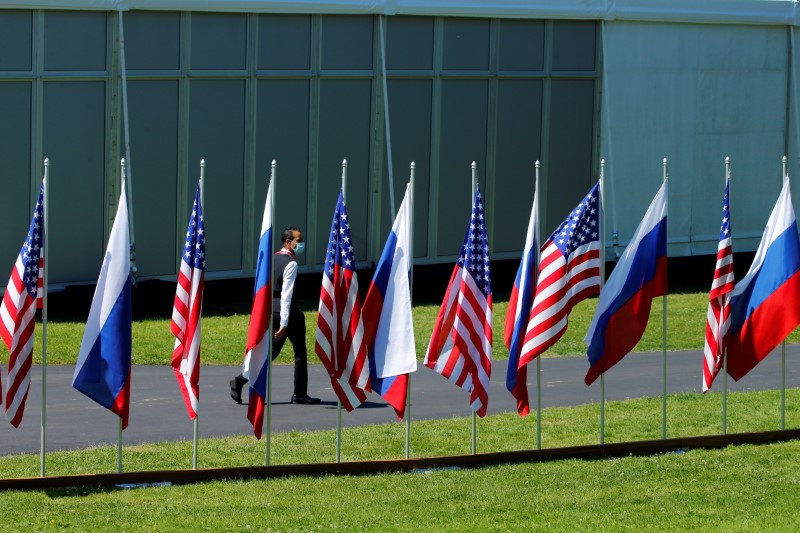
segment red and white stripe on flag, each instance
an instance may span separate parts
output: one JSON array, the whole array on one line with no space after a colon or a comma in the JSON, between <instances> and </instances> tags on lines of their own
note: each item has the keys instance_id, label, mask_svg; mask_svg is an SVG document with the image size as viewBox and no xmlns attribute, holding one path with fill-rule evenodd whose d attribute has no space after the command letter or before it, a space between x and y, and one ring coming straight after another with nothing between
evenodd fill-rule
<instances>
[{"instance_id":1,"label":"red and white stripe on flag","mask_svg":"<svg viewBox=\"0 0 800 533\"><path fill-rule=\"evenodd\" d=\"M556 230L542 247L536 291L518 364L522 368L558 341L567 329L569 313L576 304L591 296L600 294L600 269L601 263L599 233L600 210L599 181Z\"/></svg>"},{"instance_id":2,"label":"red and white stripe on flag","mask_svg":"<svg viewBox=\"0 0 800 533\"><path fill-rule=\"evenodd\" d=\"M492 341L492 297L490 275L489 249L482 202L480 191L476 189L470 222L458 260L451 277L432 335L426 354L424 364L449 380L470 394L470 407L481 417L485 416L488 405L488 394L491 371Z\"/></svg>"},{"instance_id":3,"label":"red and white stripe on flag","mask_svg":"<svg viewBox=\"0 0 800 533\"><path fill-rule=\"evenodd\" d=\"M198 411L202 309L204 282L205 256L205 239L203 214L200 195L200 183L197 190L188 227L181 260L174 303L171 326L171 331L176 338L172 358L172 366L190 419L196 419Z\"/></svg>"},{"instance_id":4,"label":"red and white stripe on flag","mask_svg":"<svg viewBox=\"0 0 800 533\"><path fill-rule=\"evenodd\" d=\"M0 308L0 335L10 352L8 365L7 388L5 396L5 416L14 427L18 427L22 420L30 383L36 309L43 306L44 249L44 183L43 181L26 238L12 270ZM2 403L2 392L0 388L0 403Z\"/></svg>"},{"instance_id":5,"label":"red and white stripe on flag","mask_svg":"<svg viewBox=\"0 0 800 533\"><path fill-rule=\"evenodd\" d=\"M345 409L350 412L366 400L366 391L370 391L369 374L362 316L362 308L355 268L355 259L348 217L343 195L340 192L333 218L321 286L316 335L315 351L328 372L334 390Z\"/></svg>"},{"instance_id":6,"label":"red and white stripe on flag","mask_svg":"<svg viewBox=\"0 0 800 533\"><path fill-rule=\"evenodd\" d=\"M730 326L731 306L731 292L734 288L734 278L732 244L729 203L729 178L726 182L724 196L722 221L714 277L709 297L703 356L703 393L707 392L711 387L715 378L722 366Z\"/></svg>"}]
</instances>

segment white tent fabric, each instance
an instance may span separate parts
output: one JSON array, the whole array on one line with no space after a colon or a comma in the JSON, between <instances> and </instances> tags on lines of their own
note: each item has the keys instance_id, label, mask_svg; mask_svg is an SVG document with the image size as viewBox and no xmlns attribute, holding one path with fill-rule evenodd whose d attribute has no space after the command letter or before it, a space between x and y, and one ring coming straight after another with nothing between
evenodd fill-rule
<instances>
[{"instance_id":1,"label":"white tent fabric","mask_svg":"<svg viewBox=\"0 0 800 533\"><path fill-rule=\"evenodd\" d=\"M271 13L374 14L515 18L598 19L603 20L717 23L721 24L800 25L797 4L791 0L495 0L219 0L0 0L0 9L54 9L207 11Z\"/></svg>"}]
</instances>

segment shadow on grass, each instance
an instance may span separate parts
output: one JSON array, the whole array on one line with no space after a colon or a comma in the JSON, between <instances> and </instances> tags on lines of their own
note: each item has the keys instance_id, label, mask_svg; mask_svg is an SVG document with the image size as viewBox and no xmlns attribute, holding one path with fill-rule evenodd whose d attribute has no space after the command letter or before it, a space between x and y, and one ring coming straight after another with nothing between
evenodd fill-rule
<instances>
[{"instance_id":1,"label":"shadow on grass","mask_svg":"<svg viewBox=\"0 0 800 533\"><path fill-rule=\"evenodd\" d=\"M84 497L97 494L107 494L124 490L131 490L126 488L121 488L113 486L102 486L100 487L76 487L58 488L46 489L43 491L49 498L54 499Z\"/></svg>"},{"instance_id":2,"label":"shadow on grass","mask_svg":"<svg viewBox=\"0 0 800 533\"><path fill-rule=\"evenodd\" d=\"M363 409L386 408L390 406L388 404L366 401L360 405L357 409L359 410ZM337 408L337 403L335 402L327 401L323 401L321 405L326 407L330 409L331 408Z\"/></svg>"}]
</instances>

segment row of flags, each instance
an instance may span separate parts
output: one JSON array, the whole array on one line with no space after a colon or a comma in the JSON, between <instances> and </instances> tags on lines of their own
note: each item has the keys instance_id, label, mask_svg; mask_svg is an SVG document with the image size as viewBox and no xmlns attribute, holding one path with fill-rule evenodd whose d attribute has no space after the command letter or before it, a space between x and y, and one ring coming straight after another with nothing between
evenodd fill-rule
<instances>
[{"instance_id":1,"label":"row of flags","mask_svg":"<svg viewBox=\"0 0 800 533\"><path fill-rule=\"evenodd\" d=\"M666 177L611 275L603 285L601 179L541 246L538 246L538 194L534 198L524 249L505 319L504 341L510 352L506 387L515 398L520 416L528 415L527 365L559 340L567 329L570 312L580 301L599 294L597 308L584 339L590 366L584 380L588 386L632 350L646 330L652 299L667 294L667 213L668 181ZM400 420L406 415L409 375L417 370L411 303L413 189L410 181L363 302L360 297L352 236L343 191L339 194L333 217L321 287L315 346L342 406L351 411L365 401L369 392L377 393L391 405ZM734 281L728 176L726 180L717 261L709 302L703 358L703 392L709 390L727 355L727 373L739 381L800 324L800 244L787 175L750 269L739 283ZM481 418L487 413L492 357L492 286L486 218L480 189L476 186L467 230L425 353L424 364L468 393L471 409ZM127 427L130 399L132 330L130 247L125 181L82 341L72 386L120 417L121 429ZM5 394L0 383L0 400L10 423L18 428L29 389L35 315L43 300L45 184L43 180L27 236L15 264L0 309L0 335L10 351ZM171 323L175 340L171 363L190 418L196 419L198 411L202 306L205 265L205 234L200 182L197 188L182 254ZM269 333L272 314L272 234L273 190L270 182L260 236L253 299L242 373L249 381L248 417L257 438L261 437L268 388L271 342Z\"/></svg>"}]
</instances>

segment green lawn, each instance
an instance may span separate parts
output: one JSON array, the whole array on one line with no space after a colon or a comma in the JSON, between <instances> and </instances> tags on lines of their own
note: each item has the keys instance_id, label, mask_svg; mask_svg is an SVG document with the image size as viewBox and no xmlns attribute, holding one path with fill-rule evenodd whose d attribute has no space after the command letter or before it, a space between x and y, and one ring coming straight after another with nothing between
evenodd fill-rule
<instances>
[{"instance_id":1,"label":"green lawn","mask_svg":"<svg viewBox=\"0 0 800 533\"><path fill-rule=\"evenodd\" d=\"M242 362L249 315L217 311L211 308L205 310L202 333L202 364L235 365ZM669 294L668 299L667 350L701 349L703 345L706 312L708 303L706 293ZM170 333L169 318L134 321L133 329L133 364L167 365L170 361L174 340ZM84 328L84 322L51 320L48 325L48 362L54 364L75 364ZM547 352L544 356L585 356L585 346L582 339L587 330L596 306L597 298L582 301L571 313L569 327L562 339ZM413 308L417 351L420 362L423 358L439 309L438 305L421 305ZM635 351L661 351L663 305L660 297L654 302L648 327ZM493 359L507 359L508 353L503 343L503 334L507 300L494 303ZM310 361L317 362L314 352L314 335L317 317L316 302L304 302L307 331L307 339ZM294 356L288 342L277 363L290 363ZM36 334L35 358L38 363L41 352L41 335L39 327ZM794 331L788 340L791 344L800 342L800 331Z\"/></svg>"},{"instance_id":2,"label":"green lawn","mask_svg":"<svg viewBox=\"0 0 800 533\"><path fill-rule=\"evenodd\" d=\"M3 510L0 530L153 531L222 530L298 531L352 529L375 531L769 531L796 531L800 518L800 441L764 446L740 446L719 450L589 461L575 460L456 470L354 477L292 477L270 480L202 483L194 485L136 489L74 489L0 493ZM599 442L599 409L597 405L544 409L542 417L542 444L544 448L593 444ZM661 434L661 399L655 398L606 404L606 443L659 438ZM721 394L673 394L668 401L668 437L720 434ZM207 308L203 324L203 364L240 364L249 316ZM465 454L470 452L470 420L414 421L411 437L412 457ZM348 428L343 431L342 460L403 458L404 424ZM669 295L668 350L702 348L707 297L705 293ZM778 429L780 420L778 391L731 393L728 406L729 433ZM336 456L334 431L280 433L272 435L272 464L332 462ZM478 452L491 452L535 447L535 414L523 419L514 414L500 414L478 421ZM199 468L258 465L264 463L264 442L245 437L200 440ZM125 471L191 468L191 442L127 445L122 453ZM167 318L134 322L134 364L169 364L173 343ZM70 452L52 452L47 455L48 476L116 471L116 448L105 447ZM84 327L82 322L51 320L48 331L48 359L54 364L74 364ZM582 339L596 304L594 299L582 303L572 312L569 331L547 356L585 356ZM1 477L38 476L38 454L0 457ZM418 355L422 359L439 306L416 306L414 312ZM636 351L661 350L661 300L654 303L650 324ZM494 303L494 359L507 358L502 333L507 301ZM800 427L800 389L787 390L786 427ZM305 302L309 349L312 354L316 302ZM280 362L291 361L291 348L282 353ZM38 329L36 354L40 354L41 333ZM788 341L799 342L796 331Z\"/></svg>"},{"instance_id":3,"label":"green lawn","mask_svg":"<svg viewBox=\"0 0 800 533\"><path fill-rule=\"evenodd\" d=\"M735 446L713 451L698 450L645 457L505 465L467 470L449 470L354 477L291 477L269 480L201 483L187 486L154 487L134 490L85 488L0 493L4 511L0 530L152 531L221 530L298 531L352 529L374 531L754 531L796 531L800 518L800 441L779 444ZM607 442L660 438L660 399L619 401L607 404ZM598 443L597 404L544 410L542 419L544 447ZM669 398L670 437L719 433L720 393L675 395ZM396 423L345 429L342 460L402 458L404 425ZM461 454L469 451L470 420L456 419L413 423L412 456ZM779 399L777 391L731 393L729 405L729 432L777 429ZM478 452L531 448L535 438L535 420L502 413L478 422ZM273 434L273 464L333 461L334 431ZM200 467L263 464L263 443L249 437L201 440ZM125 470L189 468L191 459L190 442L124 447ZM112 471L116 468L114 447L47 454L50 475ZM25 455L0 458L0 469L7 477L36 475L39 456ZM800 425L800 390L788 390L787 427Z\"/></svg>"}]
</instances>

